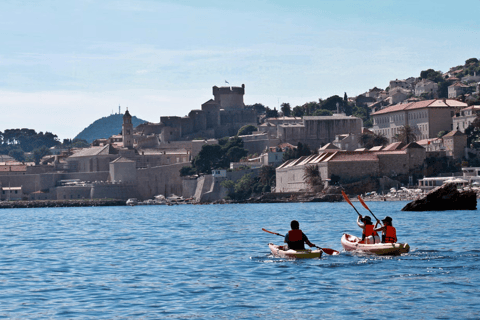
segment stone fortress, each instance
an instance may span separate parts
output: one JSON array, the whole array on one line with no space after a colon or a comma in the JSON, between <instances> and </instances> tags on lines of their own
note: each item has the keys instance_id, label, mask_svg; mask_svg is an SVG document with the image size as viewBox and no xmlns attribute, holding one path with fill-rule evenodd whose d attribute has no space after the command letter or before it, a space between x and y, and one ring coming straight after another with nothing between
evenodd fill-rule
<instances>
[{"instance_id":1,"label":"stone fortress","mask_svg":"<svg viewBox=\"0 0 480 320\"><path fill-rule=\"evenodd\" d=\"M246 108L244 102L245 84L240 87L213 87L213 94L214 98L202 104L200 109L191 110L188 115L184 117L174 116L164 116L160 117L160 123L156 124L152 123L146 123L137 127L135 131L137 143L138 147L161 147L175 141L191 141L195 139L217 139L222 137L235 135L242 126L247 125L257 125L257 112L252 108Z\"/></svg>"}]
</instances>

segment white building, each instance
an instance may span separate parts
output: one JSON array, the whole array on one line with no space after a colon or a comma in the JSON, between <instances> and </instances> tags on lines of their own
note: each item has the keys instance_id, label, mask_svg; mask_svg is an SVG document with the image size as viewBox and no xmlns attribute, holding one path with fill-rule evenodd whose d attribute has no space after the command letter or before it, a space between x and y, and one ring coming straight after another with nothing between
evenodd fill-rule
<instances>
[{"instance_id":1,"label":"white building","mask_svg":"<svg viewBox=\"0 0 480 320\"><path fill-rule=\"evenodd\" d=\"M413 128L417 140L427 139L436 137L440 131L449 131L453 130L453 123L452 119L456 111L467 106L467 104L456 100L447 99L447 100L435 99L394 105L378 111L372 114L373 124L372 131L377 134L381 134L389 139L389 142L394 142L396 135L400 133L400 129L407 125Z\"/></svg>"},{"instance_id":2,"label":"white building","mask_svg":"<svg viewBox=\"0 0 480 320\"><path fill-rule=\"evenodd\" d=\"M480 113L480 106L478 105L476 106L471 106L463 109L454 116L453 121L453 128L462 132L465 133L465 129L471 124Z\"/></svg>"}]
</instances>

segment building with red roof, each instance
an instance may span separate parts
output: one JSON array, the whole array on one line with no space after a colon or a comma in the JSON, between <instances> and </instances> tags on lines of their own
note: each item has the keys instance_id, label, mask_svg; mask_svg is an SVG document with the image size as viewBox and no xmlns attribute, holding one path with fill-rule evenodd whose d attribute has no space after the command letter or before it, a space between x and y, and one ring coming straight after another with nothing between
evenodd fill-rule
<instances>
[{"instance_id":1,"label":"building with red roof","mask_svg":"<svg viewBox=\"0 0 480 320\"><path fill-rule=\"evenodd\" d=\"M383 135L388 138L390 142L396 141L395 136L400 133L400 129L407 125L412 128L417 140L433 138L437 136L440 131L451 131L453 128L453 117L458 110L465 108L467 104L463 102L451 99L434 99L415 102L397 104L375 112L371 114L373 122L373 129L374 133Z\"/></svg>"}]
</instances>

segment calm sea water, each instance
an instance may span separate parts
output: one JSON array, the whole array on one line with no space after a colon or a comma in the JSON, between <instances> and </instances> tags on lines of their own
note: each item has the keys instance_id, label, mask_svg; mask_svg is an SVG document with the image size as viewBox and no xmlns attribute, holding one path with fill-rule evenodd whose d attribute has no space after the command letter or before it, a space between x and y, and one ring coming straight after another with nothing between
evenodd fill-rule
<instances>
[{"instance_id":1,"label":"calm sea water","mask_svg":"<svg viewBox=\"0 0 480 320\"><path fill-rule=\"evenodd\" d=\"M16 319L162 319L378 319L480 319L480 219L478 211L419 212L400 212L406 202L369 202L370 209L379 217L391 215L400 241L411 244L411 253L398 257L380 257L343 252L340 241L343 232L360 235L354 210L346 203L212 205L198 206L160 206L24 209L0 210L0 317ZM325 256L320 259L291 261L272 257L267 246L268 242L283 243L283 238L263 232L261 228L284 234L293 218L299 220L301 228L317 245L342 251L339 256ZM367 212L356 202L357 209L362 213Z\"/></svg>"}]
</instances>

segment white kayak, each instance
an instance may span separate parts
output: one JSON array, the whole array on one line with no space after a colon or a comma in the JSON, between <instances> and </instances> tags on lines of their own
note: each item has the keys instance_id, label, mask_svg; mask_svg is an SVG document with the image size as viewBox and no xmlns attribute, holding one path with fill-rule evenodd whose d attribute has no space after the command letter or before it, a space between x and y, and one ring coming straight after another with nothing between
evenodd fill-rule
<instances>
[{"instance_id":1,"label":"white kayak","mask_svg":"<svg viewBox=\"0 0 480 320\"><path fill-rule=\"evenodd\" d=\"M408 253L410 249L409 243L384 243L370 244L360 243L361 239L355 236L344 233L341 239L341 243L343 247L346 251L360 251L374 254L379 255L399 255L403 253Z\"/></svg>"},{"instance_id":2,"label":"white kayak","mask_svg":"<svg viewBox=\"0 0 480 320\"><path fill-rule=\"evenodd\" d=\"M291 249L285 250L285 246L281 246L273 244L274 243L268 243L269 247L273 255L283 258L292 258L296 259L313 258L320 258L322 255L323 251L320 249L312 250L308 249L302 250L295 250Z\"/></svg>"}]
</instances>

